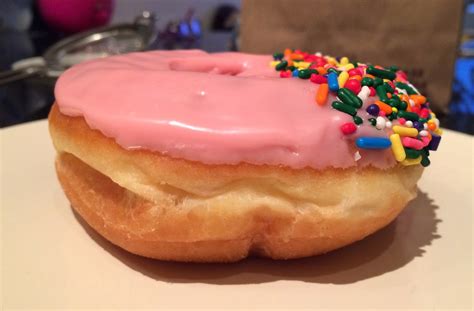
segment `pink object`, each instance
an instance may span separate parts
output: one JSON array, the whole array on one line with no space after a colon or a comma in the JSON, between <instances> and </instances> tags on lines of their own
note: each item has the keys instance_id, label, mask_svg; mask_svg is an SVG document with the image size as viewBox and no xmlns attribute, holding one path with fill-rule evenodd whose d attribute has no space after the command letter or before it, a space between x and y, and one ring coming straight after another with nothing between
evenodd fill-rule
<instances>
[{"instance_id":1,"label":"pink object","mask_svg":"<svg viewBox=\"0 0 474 311\"><path fill-rule=\"evenodd\" d=\"M421 141L417 139L409 137L404 137L403 136L402 141L403 146L410 148L417 149L415 150L420 150L424 147L424 143Z\"/></svg>"},{"instance_id":2,"label":"pink object","mask_svg":"<svg viewBox=\"0 0 474 311\"><path fill-rule=\"evenodd\" d=\"M346 88L350 90L355 94L357 94L359 93L361 89L361 85L360 81L359 81L355 79L350 79L348 80L347 80L344 86Z\"/></svg>"},{"instance_id":3,"label":"pink object","mask_svg":"<svg viewBox=\"0 0 474 311\"><path fill-rule=\"evenodd\" d=\"M105 25L109 22L112 14L114 1L112 0L38 0L38 8L44 20L52 27L58 30L70 33L83 31L88 29Z\"/></svg>"},{"instance_id":4,"label":"pink object","mask_svg":"<svg viewBox=\"0 0 474 311\"><path fill-rule=\"evenodd\" d=\"M423 147L429 146L428 145L430 142L430 138L426 137L427 136L422 136L421 139L423 143Z\"/></svg>"},{"instance_id":5,"label":"pink object","mask_svg":"<svg viewBox=\"0 0 474 311\"><path fill-rule=\"evenodd\" d=\"M294 168L311 167L317 169L331 167L372 166L382 168L394 166L396 162L390 149L379 151L361 151L362 159L356 162L354 158L354 143L341 136L340 126L345 123L352 122L352 117L333 109L328 104L322 107L314 105L315 85L299 79L281 79L276 71L269 66L271 56L234 53L209 54L197 50L191 51L159 51L122 55L81 63L66 71L56 83L55 94L61 113L72 116L83 116L91 128L100 130L104 135L115 139L118 144L128 149L143 148L164 153L170 156L210 164L237 164L243 162L255 164L283 165ZM368 121L357 129L357 135L388 137L387 131L375 131ZM329 95L328 102L335 100L334 95ZM369 99L365 105L371 104L374 99Z\"/></svg>"},{"instance_id":6,"label":"pink object","mask_svg":"<svg viewBox=\"0 0 474 311\"><path fill-rule=\"evenodd\" d=\"M398 118L398 121L400 125L404 125L406 122L407 121L403 118Z\"/></svg>"}]
</instances>

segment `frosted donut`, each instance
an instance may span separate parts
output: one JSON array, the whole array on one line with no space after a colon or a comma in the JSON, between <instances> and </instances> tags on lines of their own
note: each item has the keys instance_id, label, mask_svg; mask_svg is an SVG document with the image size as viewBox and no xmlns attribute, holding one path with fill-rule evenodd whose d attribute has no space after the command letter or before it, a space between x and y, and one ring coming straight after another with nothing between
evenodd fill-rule
<instances>
[{"instance_id":1,"label":"frosted donut","mask_svg":"<svg viewBox=\"0 0 474 311\"><path fill-rule=\"evenodd\" d=\"M390 223L416 195L416 184L429 160L429 150L435 150L440 140L439 122L429 108L429 103L407 80L402 70L350 63L344 58L337 60L329 56L286 50L273 56L232 53L209 54L199 51L144 52L112 57L80 64L66 71L58 80L55 91L56 102L49 116L50 133L57 152L56 167L59 180L72 206L83 219L109 241L135 254L163 260L205 262L231 262L253 255L281 259L297 258L324 253L361 239Z\"/></svg>"}]
</instances>

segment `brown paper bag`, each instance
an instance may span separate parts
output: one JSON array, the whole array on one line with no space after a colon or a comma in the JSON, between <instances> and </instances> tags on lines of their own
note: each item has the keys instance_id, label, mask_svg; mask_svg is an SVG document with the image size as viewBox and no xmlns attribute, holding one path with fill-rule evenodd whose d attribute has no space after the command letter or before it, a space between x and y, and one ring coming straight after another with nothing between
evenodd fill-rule
<instances>
[{"instance_id":1,"label":"brown paper bag","mask_svg":"<svg viewBox=\"0 0 474 311\"><path fill-rule=\"evenodd\" d=\"M356 60L384 66L395 65L406 71L411 82L430 99L432 109L439 112L446 111L450 98L454 66L460 34L463 0L243 0L242 9L241 42L242 51L257 53L272 53L288 47L308 51L317 51L334 56L348 56L350 60Z\"/></svg>"}]
</instances>

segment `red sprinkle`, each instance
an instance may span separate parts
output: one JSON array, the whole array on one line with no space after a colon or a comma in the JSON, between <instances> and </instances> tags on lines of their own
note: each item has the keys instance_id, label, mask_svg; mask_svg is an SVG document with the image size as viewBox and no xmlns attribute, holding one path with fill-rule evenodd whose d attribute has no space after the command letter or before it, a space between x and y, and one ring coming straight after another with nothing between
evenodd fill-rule
<instances>
[{"instance_id":1,"label":"red sprinkle","mask_svg":"<svg viewBox=\"0 0 474 311\"><path fill-rule=\"evenodd\" d=\"M406 122L407 121L403 118L398 118L398 120L399 124L404 125Z\"/></svg>"},{"instance_id":2,"label":"red sprinkle","mask_svg":"<svg viewBox=\"0 0 474 311\"><path fill-rule=\"evenodd\" d=\"M351 90L354 94L358 94L359 93L361 89L361 85L360 81L359 81L355 79L350 79L345 83L344 87Z\"/></svg>"},{"instance_id":3,"label":"red sprinkle","mask_svg":"<svg viewBox=\"0 0 474 311\"><path fill-rule=\"evenodd\" d=\"M375 88L371 87L369 87L370 91L370 95L369 93L370 96L375 96L376 95L376 91Z\"/></svg>"},{"instance_id":4,"label":"red sprinkle","mask_svg":"<svg viewBox=\"0 0 474 311\"><path fill-rule=\"evenodd\" d=\"M312 74L310 78L310 81L314 83L319 84L327 83L327 78L321 75L313 74Z\"/></svg>"},{"instance_id":5,"label":"red sprinkle","mask_svg":"<svg viewBox=\"0 0 474 311\"><path fill-rule=\"evenodd\" d=\"M420 113L420 117L423 118L428 118L429 114L429 110L425 108L424 108L422 109L421 109Z\"/></svg>"},{"instance_id":6,"label":"red sprinkle","mask_svg":"<svg viewBox=\"0 0 474 311\"><path fill-rule=\"evenodd\" d=\"M354 133L357 129L356 125L353 123L349 123L351 122L342 124L340 128L343 134L348 135Z\"/></svg>"},{"instance_id":7,"label":"red sprinkle","mask_svg":"<svg viewBox=\"0 0 474 311\"><path fill-rule=\"evenodd\" d=\"M292 76L292 72L288 70L289 71L280 71L280 77L283 78L290 78Z\"/></svg>"}]
</instances>

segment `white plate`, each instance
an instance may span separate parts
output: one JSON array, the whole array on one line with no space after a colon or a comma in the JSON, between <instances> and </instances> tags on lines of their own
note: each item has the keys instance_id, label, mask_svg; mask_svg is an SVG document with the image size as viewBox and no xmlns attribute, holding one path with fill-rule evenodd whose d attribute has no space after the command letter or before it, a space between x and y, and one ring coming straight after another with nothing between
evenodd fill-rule
<instances>
[{"instance_id":1,"label":"white plate","mask_svg":"<svg viewBox=\"0 0 474 311\"><path fill-rule=\"evenodd\" d=\"M110 244L95 233L73 213L56 179L53 165L54 153L48 134L46 120L1 130L1 156L2 292L3 309L24 308L80 308L85 309L98 308L223 309L257 309L342 308L346 309L427 308L472 309L472 266L473 140L471 136L445 131L439 151L432 153L432 163L419 183L420 193L396 221L386 228L361 242L326 255L302 260L282 261L252 259L233 264L183 264L154 261L130 254Z\"/></svg>"}]
</instances>

